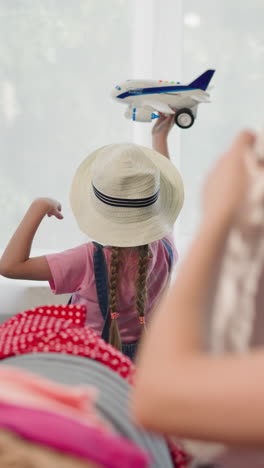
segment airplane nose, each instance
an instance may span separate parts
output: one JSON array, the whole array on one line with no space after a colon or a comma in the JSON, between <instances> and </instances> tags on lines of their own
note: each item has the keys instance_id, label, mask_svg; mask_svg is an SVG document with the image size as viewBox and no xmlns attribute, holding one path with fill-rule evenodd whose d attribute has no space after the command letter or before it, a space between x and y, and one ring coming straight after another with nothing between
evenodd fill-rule
<instances>
[{"instance_id":1,"label":"airplane nose","mask_svg":"<svg viewBox=\"0 0 264 468\"><path fill-rule=\"evenodd\" d=\"M118 95L122 92L121 89L122 89L121 86L117 85L116 85L114 89L113 89L111 94L112 98L117 99L118 99Z\"/></svg>"},{"instance_id":2,"label":"airplane nose","mask_svg":"<svg viewBox=\"0 0 264 468\"><path fill-rule=\"evenodd\" d=\"M114 88L111 93L111 97L114 99L116 99L118 93L117 89Z\"/></svg>"}]
</instances>

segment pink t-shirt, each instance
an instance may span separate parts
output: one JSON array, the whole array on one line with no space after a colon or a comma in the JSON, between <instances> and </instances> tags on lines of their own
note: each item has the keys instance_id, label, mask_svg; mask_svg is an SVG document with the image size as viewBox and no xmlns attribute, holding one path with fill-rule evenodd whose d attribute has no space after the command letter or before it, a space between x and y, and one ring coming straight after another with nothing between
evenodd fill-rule
<instances>
[{"instance_id":1,"label":"pink t-shirt","mask_svg":"<svg viewBox=\"0 0 264 468\"><path fill-rule=\"evenodd\" d=\"M104 321L98 303L95 281L93 262L94 244L90 242L57 254L46 255L53 279L50 283L51 290L56 294L73 293L72 303L84 304L87 309L87 318L86 323L101 336ZM120 265L118 291L118 323L123 343L133 343L139 339L142 329L138 319L138 314L135 305L136 283L138 259L138 248L126 248L123 260ZM163 242L160 240L149 244L150 252L149 264L147 278L147 295L145 307L146 322L148 321L149 315L167 282L170 271L170 260L168 251ZM178 255L171 234L164 238L173 251L173 263L177 260ZM111 247L104 247L104 252L109 275L111 255Z\"/></svg>"}]
</instances>

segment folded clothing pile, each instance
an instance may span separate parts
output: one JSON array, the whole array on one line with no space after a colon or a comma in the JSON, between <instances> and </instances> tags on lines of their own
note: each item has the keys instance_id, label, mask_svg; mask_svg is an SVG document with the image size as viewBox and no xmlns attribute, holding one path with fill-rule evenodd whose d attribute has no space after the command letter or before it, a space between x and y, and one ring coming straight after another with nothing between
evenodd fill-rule
<instances>
[{"instance_id":1,"label":"folded clothing pile","mask_svg":"<svg viewBox=\"0 0 264 468\"><path fill-rule=\"evenodd\" d=\"M87 466L117 468L143 468L149 466L150 459L146 452L127 439L115 433L114 429L98 415L95 407L96 391L92 388L74 387L58 384L20 369L4 366L0 367L0 466L8 466L7 459L15 461L17 440L24 439L24 456L30 461L31 449L26 450L27 442L33 443L39 450L39 456L43 458L43 447L47 447L56 454L60 453L75 458L76 468L78 462L83 463L79 466ZM3 432L8 439L7 446L14 447L8 455L2 446ZM27 466L18 462L9 466ZM12 440L13 434L17 435ZM11 439L14 444L9 444Z\"/></svg>"}]
</instances>

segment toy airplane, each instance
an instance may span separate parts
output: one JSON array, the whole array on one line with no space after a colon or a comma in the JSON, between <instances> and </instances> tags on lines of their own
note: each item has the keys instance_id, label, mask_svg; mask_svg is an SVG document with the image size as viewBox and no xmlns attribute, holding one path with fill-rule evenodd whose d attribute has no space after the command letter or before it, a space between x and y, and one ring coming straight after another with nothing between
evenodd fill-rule
<instances>
[{"instance_id":1,"label":"toy airplane","mask_svg":"<svg viewBox=\"0 0 264 468\"><path fill-rule=\"evenodd\" d=\"M112 97L119 102L128 104L128 108L125 114L126 118L141 122L149 122L159 117L155 112L167 114L175 114L175 123L180 127L185 129L192 126L196 117L198 104L210 102L209 95L206 91L211 80L214 74L215 70L207 70L188 85L183 85L177 82L142 80L128 80L120 85L116 85L112 93Z\"/></svg>"}]
</instances>

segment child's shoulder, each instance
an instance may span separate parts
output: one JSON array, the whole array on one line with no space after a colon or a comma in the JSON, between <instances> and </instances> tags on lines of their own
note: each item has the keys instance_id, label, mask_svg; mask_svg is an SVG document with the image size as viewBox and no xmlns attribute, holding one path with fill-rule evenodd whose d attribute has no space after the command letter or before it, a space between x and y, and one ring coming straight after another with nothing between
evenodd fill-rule
<instances>
[{"instance_id":1,"label":"child's shoulder","mask_svg":"<svg viewBox=\"0 0 264 468\"><path fill-rule=\"evenodd\" d=\"M175 263L176 260L177 262L178 257L178 253L176 248L175 245L173 233L170 233L163 238L151 244L150 243L150 248L153 255L155 256L155 254L158 256L162 255L163 258L165 256L168 260L170 264Z\"/></svg>"},{"instance_id":2,"label":"child's shoulder","mask_svg":"<svg viewBox=\"0 0 264 468\"><path fill-rule=\"evenodd\" d=\"M163 242L163 244L166 242L170 244L172 248L173 246L174 248L175 244L174 237L172 232L171 232L165 236L165 237L161 239L161 242Z\"/></svg>"},{"instance_id":3,"label":"child's shoulder","mask_svg":"<svg viewBox=\"0 0 264 468\"><path fill-rule=\"evenodd\" d=\"M174 238L172 233L169 233L169 234L162 238L162 239L155 241L150 244L149 245L150 249L153 250L161 249L161 250L173 249L173 250L175 249L175 245Z\"/></svg>"}]
</instances>

